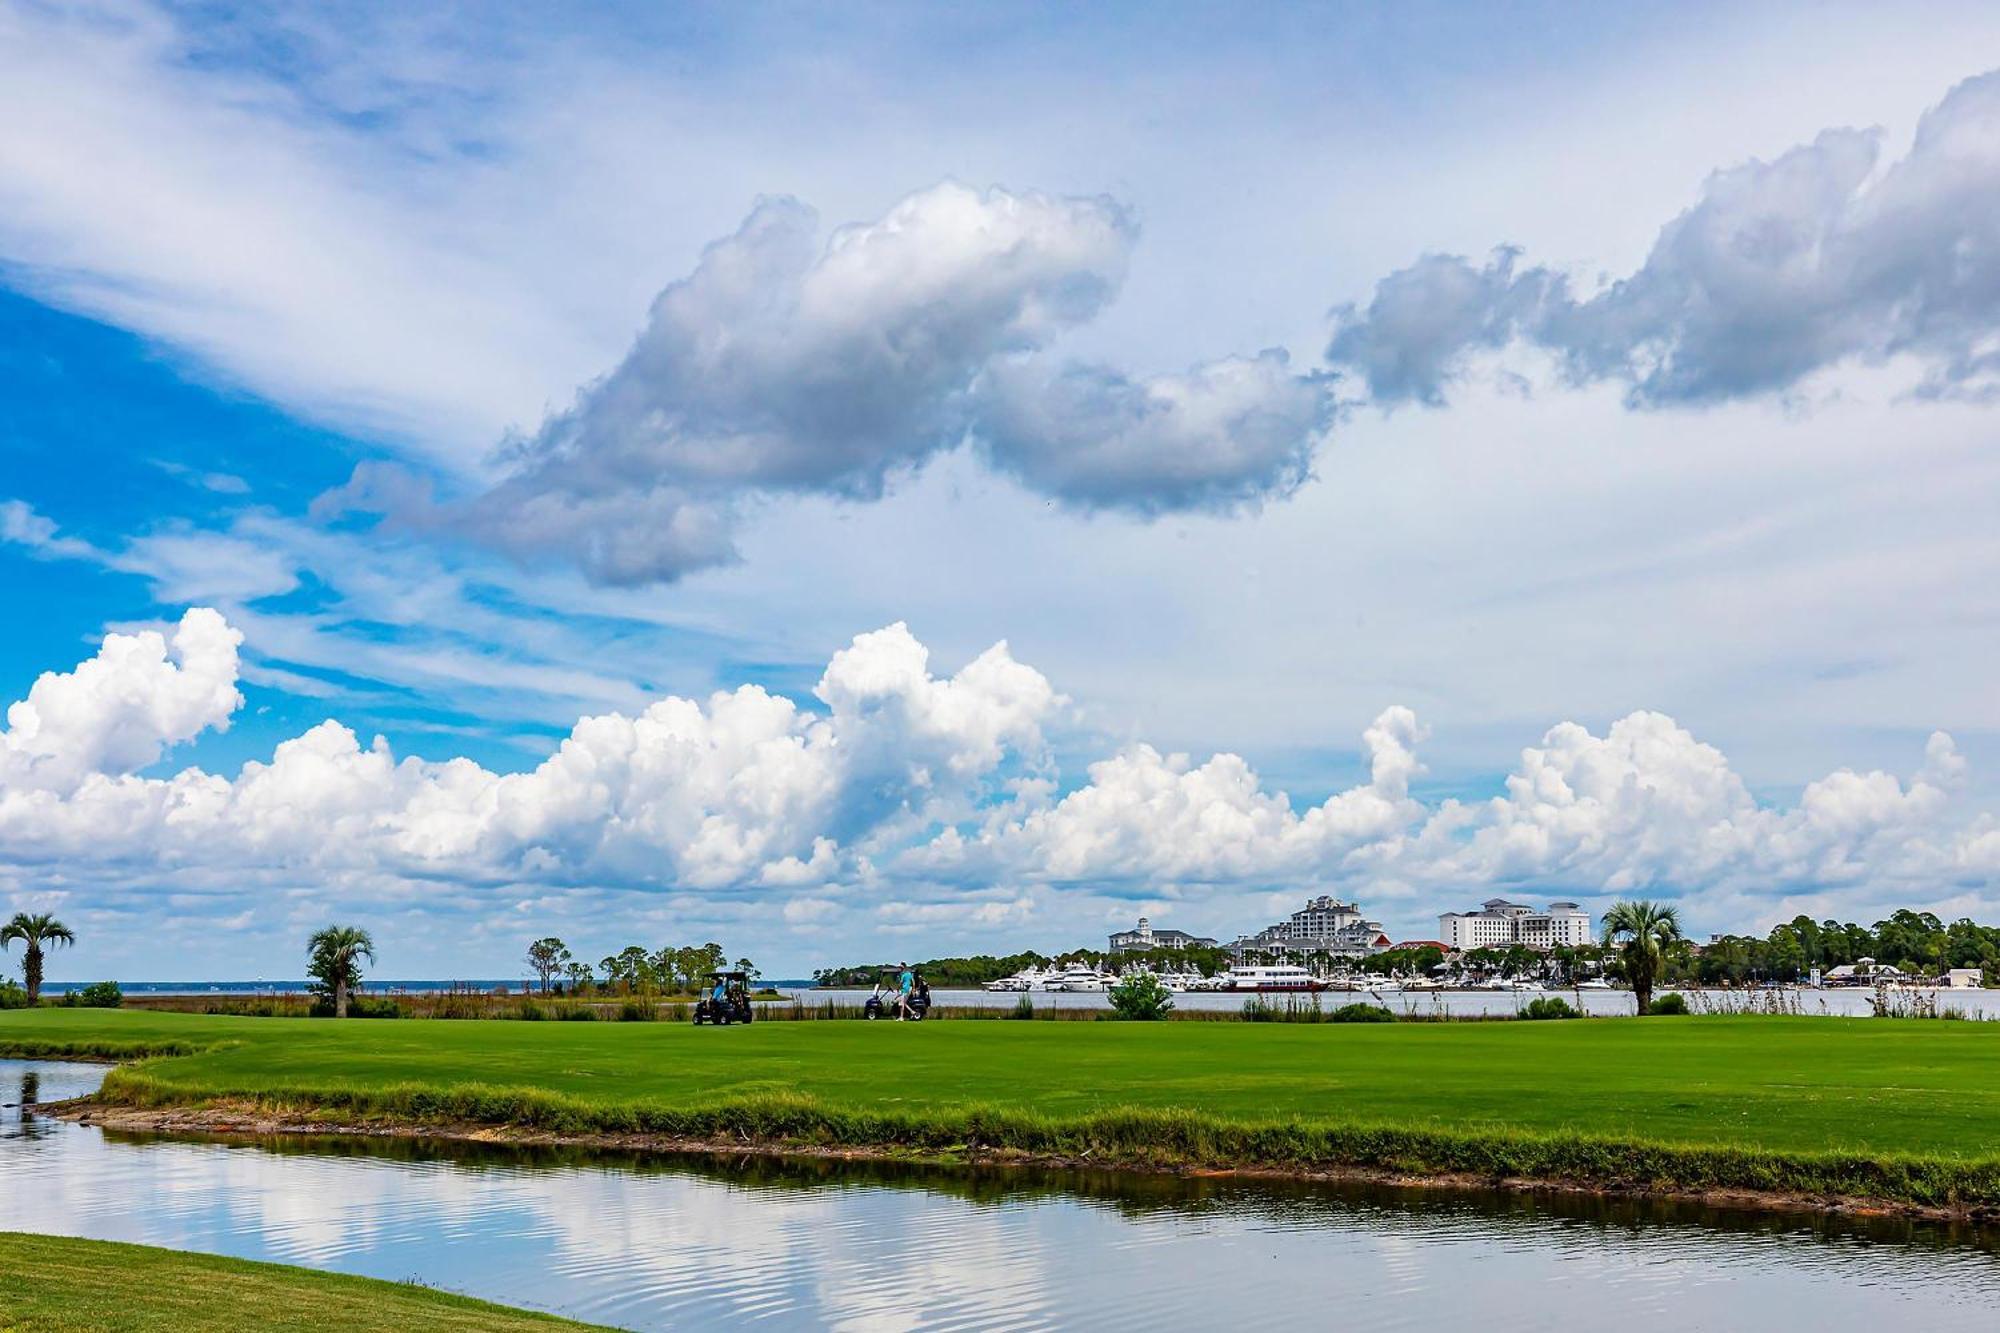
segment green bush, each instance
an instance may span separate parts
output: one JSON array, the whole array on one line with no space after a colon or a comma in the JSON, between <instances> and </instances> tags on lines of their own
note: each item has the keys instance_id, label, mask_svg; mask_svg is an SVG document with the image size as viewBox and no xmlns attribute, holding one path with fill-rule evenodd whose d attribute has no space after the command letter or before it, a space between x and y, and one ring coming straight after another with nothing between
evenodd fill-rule
<instances>
[{"instance_id":1,"label":"green bush","mask_svg":"<svg viewBox=\"0 0 2000 1333\"><path fill-rule=\"evenodd\" d=\"M1677 992L1669 992L1652 999L1647 1012L1650 1016L1686 1016L1690 1011L1685 997Z\"/></svg>"},{"instance_id":2,"label":"green bush","mask_svg":"<svg viewBox=\"0 0 2000 1333\"><path fill-rule=\"evenodd\" d=\"M403 1009L394 999L385 997L372 998L353 993L349 997L348 1018L397 1019L404 1017ZM318 1018L331 1018L335 1016L335 1006L331 997L317 995L308 1016Z\"/></svg>"},{"instance_id":3,"label":"green bush","mask_svg":"<svg viewBox=\"0 0 2000 1333\"><path fill-rule=\"evenodd\" d=\"M635 1000L626 1000L618 1011L618 1021L625 1022L655 1021L657 1017L656 1007L652 1003Z\"/></svg>"},{"instance_id":4,"label":"green bush","mask_svg":"<svg viewBox=\"0 0 2000 1333\"><path fill-rule=\"evenodd\" d=\"M598 1014L595 1008L586 1004L573 1004L558 1007L557 1018L562 1021L597 1021Z\"/></svg>"},{"instance_id":5,"label":"green bush","mask_svg":"<svg viewBox=\"0 0 2000 1333\"><path fill-rule=\"evenodd\" d=\"M549 1015L545 1007L524 996L517 1004L515 1014L516 1018L522 1021L541 1021L547 1019Z\"/></svg>"},{"instance_id":6,"label":"green bush","mask_svg":"<svg viewBox=\"0 0 2000 1333\"><path fill-rule=\"evenodd\" d=\"M22 986L8 979L0 979L0 1010L18 1009L26 1008L28 1003L26 991Z\"/></svg>"},{"instance_id":7,"label":"green bush","mask_svg":"<svg viewBox=\"0 0 2000 1333\"><path fill-rule=\"evenodd\" d=\"M1110 989L1109 998L1112 1009L1120 1019L1138 1021L1155 1021L1164 1018L1174 1007L1173 995L1154 974L1144 971L1136 971L1124 977Z\"/></svg>"},{"instance_id":8,"label":"green bush","mask_svg":"<svg viewBox=\"0 0 2000 1333\"><path fill-rule=\"evenodd\" d=\"M1022 994L1007 1017L1017 1020L1032 1020L1036 1013L1034 1004L1030 996L1026 994Z\"/></svg>"},{"instance_id":9,"label":"green bush","mask_svg":"<svg viewBox=\"0 0 2000 1333\"><path fill-rule=\"evenodd\" d=\"M1385 1006L1363 1002L1355 1002L1334 1009L1328 1013L1326 1021L1338 1023L1386 1023L1395 1021L1395 1014Z\"/></svg>"},{"instance_id":10,"label":"green bush","mask_svg":"<svg viewBox=\"0 0 2000 1333\"><path fill-rule=\"evenodd\" d=\"M1518 1017L1525 1020L1556 1020L1578 1018L1584 1015L1560 996L1544 996L1532 1000L1519 1011Z\"/></svg>"},{"instance_id":11,"label":"green bush","mask_svg":"<svg viewBox=\"0 0 2000 1333\"><path fill-rule=\"evenodd\" d=\"M122 1006L124 997L120 988L114 980L92 983L68 995L68 1002L72 1007L115 1008Z\"/></svg>"}]
</instances>

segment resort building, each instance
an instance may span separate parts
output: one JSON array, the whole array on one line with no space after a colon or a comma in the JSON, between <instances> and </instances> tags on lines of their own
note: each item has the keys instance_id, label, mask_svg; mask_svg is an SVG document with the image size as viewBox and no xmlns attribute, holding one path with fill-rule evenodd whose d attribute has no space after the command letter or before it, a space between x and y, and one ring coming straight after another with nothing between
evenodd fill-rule
<instances>
[{"instance_id":1,"label":"resort building","mask_svg":"<svg viewBox=\"0 0 2000 1333\"><path fill-rule=\"evenodd\" d=\"M1497 898L1485 901L1478 911L1445 913L1439 917L1440 935L1450 950L1503 949L1516 945L1543 952L1559 947L1577 947L1592 942L1591 919L1575 902L1553 902L1541 913L1528 906Z\"/></svg>"},{"instance_id":2,"label":"resort building","mask_svg":"<svg viewBox=\"0 0 2000 1333\"><path fill-rule=\"evenodd\" d=\"M1241 936L1228 947L1239 963L1252 956L1277 961L1323 955L1334 957L1362 957L1385 950L1390 942L1381 923L1364 917L1356 906L1325 895L1312 899L1290 917L1255 934Z\"/></svg>"},{"instance_id":3,"label":"resort building","mask_svg":"<svg viewBox=\"0 0 2000 1333\"><path fill-rule=\"evenodd\" d=\"M1140 917L1134 930L1112 933L1109 937L1109 953L1135 953L1162 950L1180 951L1192 948L1219 948L1217 940L1171 929L1154 929L1146 917Z\"/></svg>"}]
</instances>

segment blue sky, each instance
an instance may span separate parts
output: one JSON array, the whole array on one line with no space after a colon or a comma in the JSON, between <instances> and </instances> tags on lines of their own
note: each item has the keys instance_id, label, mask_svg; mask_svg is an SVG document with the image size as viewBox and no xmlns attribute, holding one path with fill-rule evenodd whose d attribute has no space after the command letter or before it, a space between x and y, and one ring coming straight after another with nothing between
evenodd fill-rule
<instances>
[{"instance_id":1,"label":"blue sky","mask_svg":"<svg viewBox=\"0 0 2000 1333\"><path fill-rule=\"evenodd\" d=\"M1915 903L1993 919L2000 871L1996 727L1991 348L2000 326L2000 87L1981 80L2000 21L1979 7L1454 5L1334 6L1245 15L1219 6L712 8L333 8L0 4L0 554L12 625L0 642L0 697L24 702L0 740L0 910L55 909L85 935L57 975L280 975L326 919L369 924L397 975L508 974L527 940L553 931L593 958L625 943L715 938L788 974L852 956L1081 944L1138 915L1214 934L1254 929L1309 892L1352 895L1406 936L1479 897L1673 897L1699 932Z\"/></svg>"}]
</instances>

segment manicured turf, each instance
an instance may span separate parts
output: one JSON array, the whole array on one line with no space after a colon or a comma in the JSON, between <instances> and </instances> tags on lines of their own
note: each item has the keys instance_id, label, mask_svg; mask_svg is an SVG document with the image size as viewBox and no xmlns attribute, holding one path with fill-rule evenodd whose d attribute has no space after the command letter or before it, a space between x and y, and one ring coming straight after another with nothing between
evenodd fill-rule
<instances>
[{"instance_id":1,"label":"manicured turf","mask_svg":"<svg viewBox=\"0 0 2000 1333\"><path fill-rule=\"evenodd\" d=\"M415 1329L505 1333L593 1327L409 1285L142 1246L0 1232L0 1333L77 1333L120 1330L166 1333L183 1330L309 1330L313 1333L360 1333Z\"/></svg>"},{"instance_id":2,"label":"manicured turf","mask_svg":"<svg viewBox=\"0 0 2000 1333\"><path fill-rule=\"evenodd\" d=\"M1124 1108L1187 1110L1231 1121L1294 1120L1482 1131L1571 1132L1676 1145L1987 1159L2000 1151L2000 1024L1761 1017L1443 1024L1343 1025L774 1022L721 1030L669 1024L280 1020L81 1010L0 1012L0 1051L116 1050L153 1044L207 1049L142 1065L145 1084L169 1099L380 1090L402 1085L544 1090L583 1103L695 1108L798 1093L837 1110L934 1113L976 1106L1066 1120Z\"/></svg>"}]
</instances>

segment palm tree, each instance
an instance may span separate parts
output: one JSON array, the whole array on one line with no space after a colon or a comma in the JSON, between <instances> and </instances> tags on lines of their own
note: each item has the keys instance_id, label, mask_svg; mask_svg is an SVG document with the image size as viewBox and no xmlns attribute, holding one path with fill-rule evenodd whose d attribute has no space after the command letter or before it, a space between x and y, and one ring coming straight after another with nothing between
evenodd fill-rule
<instances>
[{"instance_id":1,"label":"palm tree","mask_svg":"<svg viewBox=\"0 0 2000 1333\"><path fill-rule=\"evenodd\" d=\"M329 926L315 933L309 941L309 974L333 989L336 1018L347 1017L349 989L358 981L360 958L374 961L372 939L365 929L346 926Z\"/></svg>"},{"instance_id":2,"label":"palm tree","mask_svg":"<svg viewBox=\"0 0 2000 1333\"><path fill-rule=\"evenodd\" d=\"M24 942L26 946L23 965L28 1004L32 1006L38 1003L44 964L43 945L75 945L75 934L51 915L18 913L0 931L0 950L17 940Z\"/></svg>"},{"instance_id":3,"label":"palm tree","mask_svg":"<svg viewBox=\"0 0 2000 1333\"><path fill-rule=\"evenodd\" d=\"M1637 1014L1644 1016L1649 1010L1654 982L1658 974L1666 945L1681 938L1677 908L1644 899L1616 902L1606 913L1602 924L1606 945L1618 945L1637 1003Z\"/></svg>"}]
</instances>

